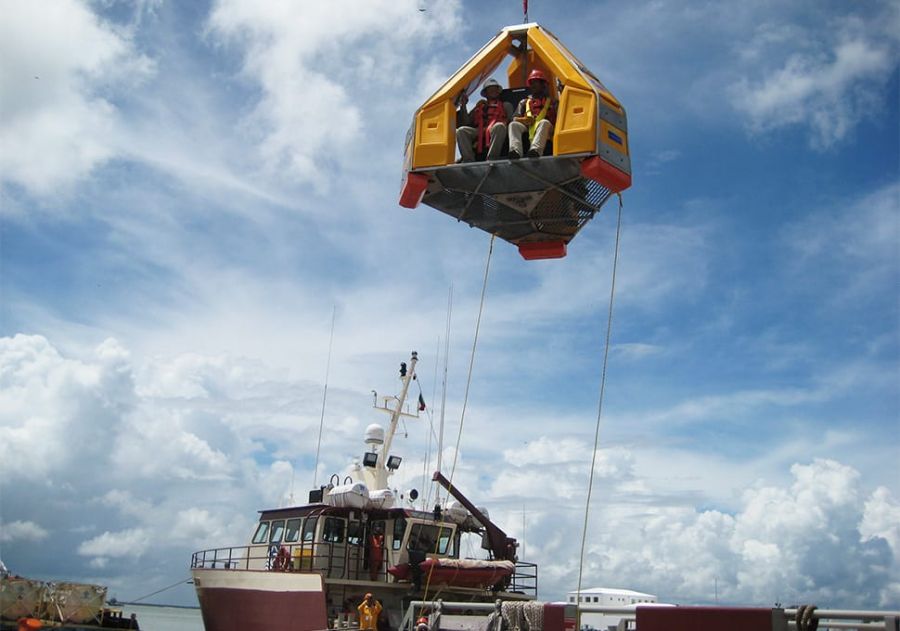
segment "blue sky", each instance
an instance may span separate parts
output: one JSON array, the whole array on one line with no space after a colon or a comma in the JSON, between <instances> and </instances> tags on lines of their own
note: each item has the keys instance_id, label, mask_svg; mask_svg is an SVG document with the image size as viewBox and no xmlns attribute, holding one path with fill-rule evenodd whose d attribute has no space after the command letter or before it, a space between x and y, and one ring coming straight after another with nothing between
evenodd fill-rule
<instances>
[{"instance_id":1,"label":"blue sky","mask_svg":"<svg viewBox=\"0 0 900 631\"><path fill-rule=\"evenodd\" d=\"M396 205L405 132L414 108L501 27L521 20L520 3L418 2L244 3L60 2L44 5L6 2L0 43L0 556L23 575L106 581L120 598L132 598L185 576L191 550L242 542L258 508L283 501L293 473L300 493L311 481L332 310L337 312L322 471L341 471L358 455L372 390L390 392L397 363L418 349L424 393L429 400L450 284L455 292L447 415L455 437L489 237L424 206L411 213ZM720 597L745 604L810 601L833 606L897 606L900 601L900 446L898 338L898 171L898 9L896 3L795 2L530 2L531 18L553 31L614 92L628 111L635 186L626 191L614 326L586 569L587 584L634 588L677 602L707 602L717 581ZM575 238L564 260L527 263L502 241L495 248L458 473L459 485L492 513L542 566L542 598L558 598L575 585L578 533L590 463L615 228L612 203ZM427 430L411 426L400 484L417 483ZM159 599L190 604L194 596L186 586Z\"/></svg>"}]
</instances>

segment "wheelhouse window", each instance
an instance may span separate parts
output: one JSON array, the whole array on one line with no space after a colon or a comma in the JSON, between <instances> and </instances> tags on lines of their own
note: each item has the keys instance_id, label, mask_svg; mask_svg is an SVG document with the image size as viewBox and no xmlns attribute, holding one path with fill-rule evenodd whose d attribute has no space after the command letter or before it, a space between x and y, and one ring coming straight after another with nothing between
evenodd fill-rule
<instances>
[{"instance_id":1,"label":"wheelhouse window","mask_svg":"<svg viewBox=\"0 0 900 631\"><path fill-rule=\"evenodd\" d=\"M344 540L344 520L336 517L326 517L324 523L322 537L323 541L334 543L342 543Z\"/></svg>"},{"instance_id":2,"label":"wheelhouse window","mask_svg":"<svg viewBox=\"0 0 900 631\"><path fill-rule=\"evenodd\" d=\"M452 544L454 540L453 537L453 529L448 527L439 529L438 544L438 554L452 556L454 553L454 548Z\"/></svg>"},{"instance_id":3,"label":"wheelhouse window","mask_svg":"<svg viewBox=\"0 0 900 631\"><path fill-rule=\"evenodd\" d=\"M272 543L277 543L281 542L284 533L285 521L283 520L278 520L272 522L269 540L271 544Z\"/></svg>"},{"instance_id":4,"label":"wheelhouse window","mask_svg":"<svg viewBox=\"0 0 900 631\"><path fill-rule=\"evenodd\" d=\"M425 553L436 553L442 555L453 554L452 544L454 531L452 527L446 526L442 527L428 524L414 524L411 529L411 533L407 546L408 550L414 550Z\"/></svg>"},{"instance_id":5,"label":"wheelhouse window","mask_svg":"<svg viewBox=\"0 0 900 631\"><path fill-rule=\"evenodd\" d=\"M359 546L363 543L363 534L364 532L362 523L358 521L353 521L348 523L347 532L347 544Z\"/></svg>"},{"instance_id":6,"label":"wheelhouse window","mask_svg":"<svg viewBox=\"0 0 900 631\"><path fill-rule=\"evenodd\" d=\"M401 549L402 543L406 528L407 522L405 518L401 517L394 521L392 537L392 549L396 551Z\"/></svg>"},{"instance_id":7,"label":"wheelhouse window","mask_svg":"<svg viewBox=\"0 0 900 631\"><path fill-rule=\"evenodd\" d=\"M284 542L293 543L298 541L300 533L301 522L301 518L296 518L287 520Z\"/></svg>"},{"instance_id":8,"label":"wheelhouse window","mask_svg":"<svg viewBox=\"0 0 900 631\"><path fill-rule=\"evenodd\" d=\"M315 533L318 521L318 517L308 517L303 524L302 535L302 542L313 542L315 538Z\"/></svg>"},{"instance_id":9,"label":"wheelhouse window","mask_svg":"<svg viewBox=\"0 0 900 631\"><path fill-rule=\"evenodd\" d=\"M257 528L253 536L252 541L253 544L263 544L267 542L269 525L269 521L265 521L259 523Z\"/></svg>"}]
</instances>

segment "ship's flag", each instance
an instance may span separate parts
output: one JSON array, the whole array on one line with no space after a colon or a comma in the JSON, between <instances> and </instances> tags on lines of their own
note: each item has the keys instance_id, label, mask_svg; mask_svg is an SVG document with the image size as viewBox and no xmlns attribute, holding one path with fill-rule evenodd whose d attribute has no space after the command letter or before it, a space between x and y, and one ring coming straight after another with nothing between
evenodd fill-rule
<instances>
[{"instance_id":1,"label":"ship's flag","mask_svg":"<svg viewBox=\"0 0 900 631\"><path fill-rule=\"evenodd\" d=\"M418 410L423 412L426 408L426 404L423 396L420 392L418 400Z\"/></svg>"}]
</instances>

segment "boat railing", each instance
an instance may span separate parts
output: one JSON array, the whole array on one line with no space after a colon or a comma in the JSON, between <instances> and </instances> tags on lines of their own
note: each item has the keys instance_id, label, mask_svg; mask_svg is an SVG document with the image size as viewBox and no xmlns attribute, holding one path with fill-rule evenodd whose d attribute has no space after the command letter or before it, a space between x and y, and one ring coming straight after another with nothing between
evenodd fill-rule
<instances>
[{"instance_id":1,"label":"boat railing","mask_svg":"<svg viewBox=\"0 0 900 631\"><path fill-rule=\"evenodd\" d=\"M318 541L320 542L276 543L265 545L249 545L209 549L196 552L192 555L191 569L213 569L300 572L312 572L320 574L327 579L361 580L386 583L396 580L387 571L387 558L383 558L376 568L370 568L371 560L362 545ZM538 569L535 563L516 562L515 569L503 591L535 598L538 590Z\"/></svg>"},{"instance_id":2,"label":"boat railing","mask_svg":"<svg viewBox=\"0 0 900 631\"><path fill-rule=\"evenodd\" d=\"M250 545L208 549L196 552L192 555L191 569L264 570L291 572L312 572L321 574L324 578L388 582L393 578L387 572L386 558L382 560L377 568L370 568L370 560L361 545L327 542L300 542L291 544Z\"/></svg>"},{"instance_id":3,"label":"boat railing","mask_svg":"<svg viewBox=\"0 0 900 631\"><path fill-rule=\"evenodd\" d=\"M511 577L510 584L506 591L517 593L524 594L533 598L537 597L538 583L538 569L537 564L519 561L515 563L515 571Z\"/></svg>"},{"instance_id":4,"label":"boat railing","mask_svg":"<svg viewBox=\"0 0 900 631\"><path fill-rule=\"evenodd\" d=\"M791 631L802 628L823 631L858 630L900 631L900 611L870 610L813 609L810 621L799 626L797 620L798 610L794 608L771 609L771 626L764 627L776 631ZM642 631L637 621L639 609L655 609L660 620L671 614L673 628L711 628L707 626L690 625L685 623L684 610L701 610L717 612L720 617L723 612L732 616L736 627L749 628L739 617L747 611L758 613L759 609L720 607L684 607L659 603L618 606L582 603L577 606L579 613L603 614L618 619L617 623L604 627L621 631ZM399 631L412 631L415 627L415 619L425 611L429 611L432 618L448 614L483 618L496 609L493 603L454 602L438 600L409 602ZM544 631L563 631L568 628L564 620L560 619L557 626L548 626L545 618ZM484 624L461 624L457 621L454 628L483 628ZM574 612L576 605L560 602L541 604L555 606L571 606ZM432 628L439 628L440 624L432 620ZM583 629L587 622L582 618ZM654 625L654 629L661 627Z\"/></svg>"},{"instance_id":5,"label":"boat railing","mask_svg":"<svg viewBox=\"0 0 900 631\"><path fill-rule=\"evenodd\" d=\"M829 609L815 609L810 617L817 622L818 631L835 630L861 630L900 631L900 611L847 610ZM650 603L618 606L589 603L578 604L578 612L597 614L619 618L620 622L615 628L625 631L640 631L641 627L637 622L637 607L679 610L679 606L660 603ZM772 609L773 629L781 629L789 631L800 628L797 623L797 608ZM710 607L706 608L727 610L727 607ZM815 628L807 624L806 628Z\"/></svg>"}]
</instances>

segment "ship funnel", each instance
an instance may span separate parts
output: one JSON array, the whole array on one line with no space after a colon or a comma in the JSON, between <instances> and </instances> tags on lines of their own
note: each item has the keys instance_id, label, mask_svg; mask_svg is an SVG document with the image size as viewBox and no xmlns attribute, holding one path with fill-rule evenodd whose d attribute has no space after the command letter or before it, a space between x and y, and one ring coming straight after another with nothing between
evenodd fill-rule
<instances>
[{"instance_id":1,"label":"ship funnel","mask_svg":"<svg viewBox=\"0 0 900 631\"><path fill-rule=\"evenodd\" d=\"M385 431L383 427L377 424L371 424L366 428L365 435L365 443L368 445L380 445L384 443Z\"/></svg>"}]
</instances>

